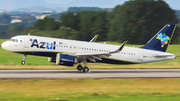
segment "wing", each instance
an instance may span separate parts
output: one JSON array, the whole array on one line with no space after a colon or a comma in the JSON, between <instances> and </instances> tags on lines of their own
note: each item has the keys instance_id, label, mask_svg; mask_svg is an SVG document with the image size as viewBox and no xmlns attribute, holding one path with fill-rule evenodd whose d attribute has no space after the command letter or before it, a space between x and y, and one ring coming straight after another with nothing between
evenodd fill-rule
<instances>
[{"instance_id":1,"label":"wing","mask_svg":"<svg viewBox=\"0 0 180 101\"><path fill-rule=\"evenodd\" d=\"M123 41L123 43L117 50L109 52L105 52L95 53L79 53L75 54L75 55L77 59L83 61L81 60L87 59L91 61L96 62L95 59L102 60L101 58L103 57L107 57L111 56L111 54L117 53L121 51L124 47L127 42L126 40L124 43Z\"/></svg>"}]
</instances>

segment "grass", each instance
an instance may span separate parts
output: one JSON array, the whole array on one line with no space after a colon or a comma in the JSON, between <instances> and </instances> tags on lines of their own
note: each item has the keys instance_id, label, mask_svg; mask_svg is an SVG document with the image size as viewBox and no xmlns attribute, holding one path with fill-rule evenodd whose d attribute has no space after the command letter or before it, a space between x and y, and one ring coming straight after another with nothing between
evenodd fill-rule
<instances>
[{"instance_id":1,"label":"grass","mask_svg":"<svg viewBox=\"0 0 180 101\"><path fill-rule=\"evenodd\" d=\"M77 101L81 100L86 101L97 101L101 100L110 101L125 101L123 100L132 101L157 101L162 100L169 101L167 100L175 101L179 101L180 99L180 79L178 78L161 79L157 78L158 79L62 79L60 80L56 79L52 80L48 79L1 79L0 82L0 100L3 101L37 101L37 100L44 101L52 100L57 101L56 99L59 99L59 101L63 100L72 101Z\"/></svg>"},{"instance_id":2,"label":"grass","mask_svg":"<svg viewBox=\"0 0 180 101\"><path fill-rule=\"evenodd\" d=\"M47 57L34 56L28 55L26 59L26 64L25 66L21 66L21 62L23 58L23 55L21 54L14 53L7 51L3 50L0 46L0 69L37 69L35 68L42 69L68 69L68 67L64 66L56 66L55 63L51 63L46 60L48 60ZM180 68L180 57L175 58L177 59L163 61L159 62L149 63L144 64L130 65L119 65L101 64L99 66L99 63L88 63L88 66L92 68L103 68L107 69L120 68ZM170 45L167 51L169 52L180 56L180 50L179 52L180 46L180 45ZM121 45L120 43L112 42L107 42L107 44L112 44ZM5 41L5 39L1 39L0 42L0 44ZM139 47L143 45L141 45L136 45L136 47ZM129 46L135 46L133 45L126 45ZM73 67L76 68L76 65ZM70 69L72 69L71 67Z\"/></svg>"}]
</instances>

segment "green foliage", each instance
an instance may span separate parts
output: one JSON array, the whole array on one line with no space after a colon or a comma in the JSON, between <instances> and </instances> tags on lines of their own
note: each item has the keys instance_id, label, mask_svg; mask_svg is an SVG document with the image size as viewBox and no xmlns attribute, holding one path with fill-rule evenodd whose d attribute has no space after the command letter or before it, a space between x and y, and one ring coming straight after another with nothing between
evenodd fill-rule
<instances>
[{"instance_id":1,"label":"green foliage","mask_svg":"<svg viewBox=\"0 0 180 101\"><path fill-rule=\"evenodd\" d=\"M0 31L0 38L3 39L7 38L7 36L6 31Z\"/></svg>"},{"instance_id":2,"label":"green foliage","mask_svg":"<svg viewBox=\"0 0 180 101\"><path fill-rule=\"evenodd\" d=\"M80 35L79 37L79 32L69 27L65 27L64 26L60 27L60 29L54 32L56 33L52 34L52 37L62 38L67 39L79 39Z\"/></svg>"},{"instance_id":3,"label":"green foliage","mask_svg":"<svg viewBox=\"0 0 180 101\"><path fill-rule=\"evenodd\" d=\"M171 44L176 44L180 43L180 28L179 24L176 28L175 32L172 39Z\"/></svg>"},{"instance_id":4,"label":"green foliage","mask_svg":"<svg viewBox=\"0 0 180 101\"><path fill-rule=\"evenodd\" d=\"M167 23L171 23L175 24L178 23L178 20L175 14L175 13L164 1L160 0L134 0L130 1L126 1L123 5L119 6L116 6L116 7L113 12L114 16L115 17L111 20L111 24L108 35L109 40L113 40L123 42L121 41L128 40L128 43L139 44L144 44Z\"/></svg>"},{"instance_id":5,"label":"green foliage","mask_svg":"<svg viewBox=\"0 0 180 101\"><path fill-rule=\"evenodd\" d=\"M58 14L53 14L46 17L51 18L53 18L57 21L59 21L59 19L61 15L61 13L56 13Z\"/></svg>"},{"instance_id":6,"label":"green foliage","mask_svg":"<svg viewBox=\"0 0 180 101\"><path fill-rule=\"evenodd\" d=\"M42 36L51 37L61 38L68 39L74 39L78 40L80 38L79 33L79 32L69 27L65 27L64 26L60 27L58 30L52 31L54 30L46 30L42 31L37 29L33 29L29 27L25 27L24 30L25 31L20 34L22 35L27 35L29 33L32 35Z\"/></svg>"},{"instance_id":7,"label":"green foliage","mask_svg":"<svg viewBox=\"0 0 180 101\"><path fill-rule=\"evenodd\" d=\"M34 27L35 29L44 30L52 30L50 31L57 30L59 27L59 23L57 21L56 22L54 18L50 18L44 17L46 18L37 20L35 24L34 23Z\"/></svg>"},{"instance_id":8,"label":"green foliage","mask_svg":"<svg viewBox=\"0 0 180 101\"><path fill-rule=\"evenodd\" d=\"M11 22L11 18L10 15L9 15L5 13L1 15L0 16L0 23L6 24Z\"/></svg>"},{"instance_id":9,"label":"green foliage","mask_svg":"<svg viewBox=\"0 0 180 101\"><path fill-rule=\"evenodd\" d=\"M24 14L20 16L20 18L22 21L23 22L28 22L36 20L35 16L33 16L26 14Z\"/></svg>"},{"instance_id":10,"label":"green foliage","mask_svg":"<svg viewBox=\"0 0 180 101\"><path fill-rule=\"evenodd\" d=\"M10 38L14 36L18 35L22 32L23 32L24 29L22 28L25 26L20 25L18 26L10 26L7 30L6 32L7 38Z\"/></svg>"},{"instance_id":11,"label":"green foliage","mask_svg":"<svg viewBox=\"0 0 180 101\"><path fill-rule=\"evenodd\" d=\"M47 22L45 24L45 29L48 30L53 31L58 29L59 27L59 23L54 20L56 19L52 18L48 18Z\"/></svg>"},{"instance_id":12,"label":"green foliage","mask_svg":"<svg viewBox=\"0 0 180 101\"><path fill-rule=\"evenodd\" d=\"M104 8L94 7L69 7L68 10L68 12L72 12L75 13L81 11L91 11L89 10L94 11L108 11L109 9L108 8Z\"/></svg>"},{"instance_id":13,"label":"green foliage","mask_svg":"<svg viewBox=\"0 0 180 101\"><path fill-rule=\"evenodd\" d=\"M35 24L34 23L34 28L41 30L45 30L45 26L48 19L49 18L44 17L46 18L37 20Z\"/></svg>"},{"instance_id":14,"label":"green foliage","mask_svg":"<svg viewBox=\"0 0 180 101\"><path fill-rule=\"evenodd\" d=\"M180 26L180 10L175 10L175 12L179 20L179 23L178 23Z\"/></svg>"},{"instance_id":15,"label":"green foliage","mask_svg":"<svg viewBox=\"0 0 180 101\"><path fill-rule=\"evenodd\" d=\"M99 34L97 41L111 41L122 42L127 39L129 44L145 44L152 37L166 24L170 23L177 24L179 20L176 15L179 15L179 11L175 11L170 8L163 0L131 0L126 2L122 5L117 5L113 11L109 12L105 10L94 7L70 7L68 11L64 13L52 15L57 17L61 15L59 19L60 22L52 18L47 17L42 20L40 19L34 23L34 17L27 15L21 15L22 20L26 22L18 23L5 26L0 26L0 38L8 38L19 33L27 35L29 32L32 35L48 36L53 37L82 40L85 41L89 41L94 35ZM174 44L180 43L180 26L177 26L174 36L171 42ZM14 26L22 26L22 28L18 28L12 27L8 29L11 25ZM22 30L24 26L31 26L34 24L33 28L27 27ZM27 21L31 19L31 22Z\"/></svg>"},{"instance_id":16,"label":"green foliage","mask_svg":"<svg viewBox=\"0 0 180 101\"><path fill-rule=\"evenodd\" d=\"M69 12L61 14L60 19L62 27L63 26L67 27L71 27L72 29L79 30L79 24L78 26L79 20L79 16L78 15L73 13L74 12Z\"/></svg>"},{"instance_id":17,"label":"green foliage","mask_svg":"<svg viewBox=\"0 0 180 101\"><path fill-rule=\"evenodd\" d=\"M106 33L108 32L108 28L109 26L107 18L108 12L94 11L80 11L82 12L78 12L75 14L71 12L69 12L62 14L60 18L61 22L61 25L67 27L72 27L70 28L77 30L75 31L79 31L79 35L77 36L81 36L80 39L80 40L89 41L94 35L99 34L98 40L100 41L101 40L106 40L107 38Z\"/></svg>"}]
</instances>

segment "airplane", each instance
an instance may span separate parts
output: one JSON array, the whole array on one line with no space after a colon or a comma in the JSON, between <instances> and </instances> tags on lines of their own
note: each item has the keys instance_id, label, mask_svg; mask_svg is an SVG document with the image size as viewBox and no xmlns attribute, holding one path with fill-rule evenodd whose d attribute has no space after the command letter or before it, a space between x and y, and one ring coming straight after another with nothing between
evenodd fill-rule
<instances>
[{"instance_id":1,"label":"airplane","mask_svg":"<svg viewBox=\"0 0 180 101\"><path fill-rule=\"evenodd\" d=\"M72 66L75 64L79 64L77 66L77 70L82 71L86 73L89 72L89 68L87 67L87 63L90 62L102 63L115 64L136 64L154 62L167 60L176 58L176 55L169 53L166 52L169 45L172 39L176 26L175 24L166 24L162 29L143 46L141 47L129 47L124 45L128 42L124 41L121 46L117 45L105 44L92 42L92 41L88 42L82 41L72 40L56 38L45 37L28 35L21 35L15 36L4 42L1 45L2 48L8 51L17 53L24 54L23 61L20 63L23 65L25 64L25 60L27 55L31 55L42 56L48 57L48 61L56 63L57 65ZM84 67L80 64L83 63ZM93 40L97 38L95 36L95 38Z\"/></svg>"}]
</instances>

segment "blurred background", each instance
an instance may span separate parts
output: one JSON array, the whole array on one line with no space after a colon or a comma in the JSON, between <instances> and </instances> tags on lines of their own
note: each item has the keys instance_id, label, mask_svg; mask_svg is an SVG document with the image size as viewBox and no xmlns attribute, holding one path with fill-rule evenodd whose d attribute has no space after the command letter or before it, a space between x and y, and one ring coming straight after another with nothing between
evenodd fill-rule
<instances>
[{"instance_id":1,"label":"blurred background","mask_svg":"<svg viewBox=\"0 0 180 101\"><path fill-rule=\"evenodd\" d=\"M169 23L178 24L177 29L174 35L172 42L174 44L180 44L180 22L179 24L180 16L180 1L178 0L28 0L30 1L22 0L0 0L0 39L7 39L12 37L12 36L25 34L26 36L29 32L32 35L44 36L62 38L72 39L85 41L89 41L94 35L99 34L98 41L109 41L122 42L127 39L129 44L144 44L162 28L165 24Z\"/></svg>"}]
</instances>

